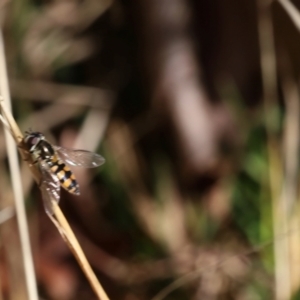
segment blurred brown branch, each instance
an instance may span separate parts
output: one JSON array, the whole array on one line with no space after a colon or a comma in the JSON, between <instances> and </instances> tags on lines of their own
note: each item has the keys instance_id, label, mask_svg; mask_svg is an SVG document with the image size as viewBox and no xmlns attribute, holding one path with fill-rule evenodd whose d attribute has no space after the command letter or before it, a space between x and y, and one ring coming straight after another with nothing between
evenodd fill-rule
<instances>
[{"instance_id":1,"label":"blurred brown branch","mask_svg":"<svg viewBox=\"0 0 300 300\"><path fill-rule=\"evenodd\" d=\"M212 170L215 166L217 158L216 138L209 97L202 81L193 43L188 30L190 19L188 3L184 0L169 1L165 0L151 0L147 1L135 1L140 10L141 15L138 19L141 23L140 36L143 46L145 64L148 72L153 103L158 111L162 111L166 119L170 120L174 128L178 146L181 152L183 169L191 173L202 174Z\"/></svg>"}]
</instances>

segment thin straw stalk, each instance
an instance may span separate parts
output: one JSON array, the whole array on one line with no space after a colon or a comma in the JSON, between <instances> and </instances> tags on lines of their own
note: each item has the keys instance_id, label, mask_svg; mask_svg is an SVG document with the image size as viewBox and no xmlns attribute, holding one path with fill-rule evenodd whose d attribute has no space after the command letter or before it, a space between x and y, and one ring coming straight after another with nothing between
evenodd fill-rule
<instances>
[{"instance_id":1,"label":"thin straw stalk","mask_svg":"<svg viewBox=\"0 0 300 300\"><path fill-rule=\"evenodd\" d=\"M37 287L34 269L34 265L31 250L26 214L24 205L24 201L21 178L19 168L18 156L14 142L8 132L5 131L6 146L8 155L9 165L11 173L11 179L15 203L17 221L19 234L20 236L22 257L25 275L25 279L27 292L27 297L31 300L37 300L38 296ZM8 106L11 107L7 72L3 37L1 29L0 30L0 93L4 96ZM20 133L16 131L16 136ZM3 98L1 102L3 105Z\"/></svg>"},{"instance_id":2,"label":"thin straw stalk","mask_svg":"<svg viewBox=\"0 0 300 300\"><path fill-rule=\"evenodd\" d=\"M50 219L55 225L77 260L82 270L86 276L92 288L99 299L104 300L109 300L109 299L94 273L83 252L74 234L67 221L55 200L51 198L51 209L54 215L53 216L49 214ZM18 146L20 153L22 157L28 164L35 180L38 184L42 182L43 179L40 171L34 164L31 157L26 149L26 145L24 145L23 140L23 136L17 124L12 116L3 104L3 101L0 101L0 107L13 137Z\"/></svg>"}]
</instances>

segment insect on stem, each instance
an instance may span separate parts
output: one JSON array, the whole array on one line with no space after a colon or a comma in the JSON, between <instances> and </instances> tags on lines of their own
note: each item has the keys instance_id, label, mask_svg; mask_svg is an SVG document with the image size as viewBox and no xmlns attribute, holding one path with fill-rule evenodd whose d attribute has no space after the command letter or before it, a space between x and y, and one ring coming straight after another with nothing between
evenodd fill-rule
<instances>
[{"instance_id":1,"label":"insect on stem","mask_svg":"<svg viewBox=\"0 0 300 300\"><path fill-rule=\"evenodd\" d=\"M62 167L62 161L66 159L66 163L75 166L87 167L89 168L99 166L105 162L104 158L98 154L83 150L71 150L49 144L41 133L33 132L27 132L24 138L18 126L10 112L6 109L3 103L3 97L0 96L0 120L13 137L16 143L23 160L27 162L31 172L35 180L39 185L43 197L45 209L48 216L56 227L74 255L87 278L98 299L103 300L109 300L103 288L95 275L84 254L73 232L58 205L60 186L72 192L72 178L68 168ZM54 155L57 155L57 161L53 162L53 154L51 157L52 150Z\"/></svg>"}]
</instances>

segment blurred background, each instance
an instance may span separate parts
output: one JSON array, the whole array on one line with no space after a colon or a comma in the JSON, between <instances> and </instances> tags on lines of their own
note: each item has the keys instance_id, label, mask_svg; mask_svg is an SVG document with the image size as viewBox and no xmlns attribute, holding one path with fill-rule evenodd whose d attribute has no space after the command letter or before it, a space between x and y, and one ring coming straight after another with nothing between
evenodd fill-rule
<instances>
[{"instance_id":1,"label":"blurred background","mask_svg":"<svg viewBox=\"0 0 300 300\"><path fill-rule=\"evenodd\" d=\"M57 1L25 0L2 1L0 5L9 81L14 115L23 132L30 128L44 133L51 143L70 148L84 149L99 153L105 157L106 163L98 169L74 169L82 194L76 198L62 190L60 204L97 276L111 299L137 300L150 299L233 299L244 300L267 299L300 299L300 223L298 174L299 164L299 82L300 70L299 1L233 0L198 1L194 0L63 0ZM40 299L97 299L75 259L44 211L40 191L30 176L27 166L21 165L32 247ZM16 221L15 216L1 225L0 276L3 299L26 299L24 273ZM1 128L0 141L1 170L0 189L1 209L13 205L6 159L4 135Z\"/></svg>"}]
</instances>

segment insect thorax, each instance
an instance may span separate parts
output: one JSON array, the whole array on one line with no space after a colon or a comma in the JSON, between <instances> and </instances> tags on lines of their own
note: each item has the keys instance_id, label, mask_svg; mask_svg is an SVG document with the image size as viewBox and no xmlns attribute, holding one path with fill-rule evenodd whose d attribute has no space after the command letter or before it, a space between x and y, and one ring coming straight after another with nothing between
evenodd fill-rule
<instances>
[{"instance_id":1,"label":"insect thorax","mask_svg":"<svg viewBox=\"0 0 300 300\"><path fill-rule=\"evenodd\" d=\"M49 161L54 157L55 153L55 152L52 146L47 141L43 140L41 140L36 146L34 150L33 149L32 154L35 159L39 159Z\"/></svg>"}]
</instances>

